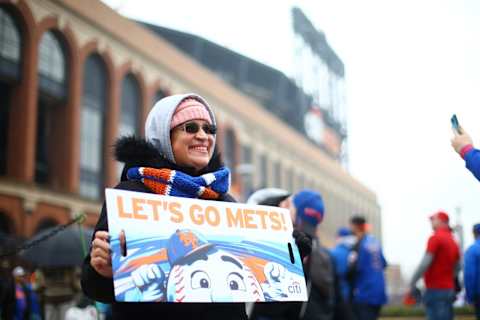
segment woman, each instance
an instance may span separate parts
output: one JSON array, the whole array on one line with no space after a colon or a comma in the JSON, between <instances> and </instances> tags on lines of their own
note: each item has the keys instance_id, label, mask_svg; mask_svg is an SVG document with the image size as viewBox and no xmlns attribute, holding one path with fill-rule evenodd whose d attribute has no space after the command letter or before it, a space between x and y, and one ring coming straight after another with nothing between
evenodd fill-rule
<instances>
[{"instance_id":1,"label":"woman","mask_svg":"<svg viewBox=\"0 0 480 320\"><path fill-rule=\"evenodd\" d=\"M120 182L115 188L133 191L194 198L206 198L221 201L235 201L227 193L229 185L229 171L224 168L219 155L215 150L216 126L215 116L207 102L201 97L195 94L185 94L166 97L156 103L148 115L145 127L145 140L132 137L120 138L115 147L115 153L117 160L125 163ZM112 303L113 319L132 319L136 317L159 319L247 319L244 303L199 304L147 303L116 303L114 298L111 261L106 209L104 204L95 232L90 254L85 258L82 275L82 287L87 296L97 301ZM214 173L216 180L208 179L202 180L204 185L199 185L198 177L207 173ZM168 185L148 177L162 177L169 174ZM188 182L196 188L185 188L185 178ZM177 183L175 177L181 177L183 183Z\"/></svg>"}]
</instances>

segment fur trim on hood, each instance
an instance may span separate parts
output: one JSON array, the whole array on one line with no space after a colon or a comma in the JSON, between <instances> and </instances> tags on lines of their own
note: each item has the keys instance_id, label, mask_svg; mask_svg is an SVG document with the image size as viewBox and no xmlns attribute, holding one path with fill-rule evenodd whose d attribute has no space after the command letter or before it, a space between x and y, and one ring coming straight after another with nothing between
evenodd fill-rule
<instances>
[{"instance_id":1,"label":"fur trim on hood","mask_svg":"<svg viewBox=\"0 0 480 320\"><path fill-rule=\"evenodd\" d=\"M144 139L133 136L126 136L118 139L114 147L114 155L116 160L125 163L124 168L122 172L121 181L127 181L126 174L129 168L138 166L158 168L166 168L183 172L193 176L197 176L217 170L224 166L216 146L212 158L207 166L197 173L193 167L181 167L162 156L152 143Z\"/></svg>"}]
</instances>

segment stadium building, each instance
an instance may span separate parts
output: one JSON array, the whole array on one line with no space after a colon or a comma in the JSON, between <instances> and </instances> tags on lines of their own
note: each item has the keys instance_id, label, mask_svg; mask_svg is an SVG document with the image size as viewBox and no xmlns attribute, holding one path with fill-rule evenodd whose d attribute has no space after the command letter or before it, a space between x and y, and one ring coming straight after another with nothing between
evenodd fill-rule
<instances>
[{"instance_id":1,"label":"stadium building","mask_svg":"<svg viewBox=\"0 0 480 320\"><path fill-rule=\"evenodd\" d=\"M327 88L329 100L303 86L298 79L292 80L279 71L194 35L129 20L99 1L53 0L12 0L0 2L0 232L8 236L27 238L48 227L65 223L78 214L86 213L86 225L93 226L98 218L105 187L115 186L119 177L119 164L113 160L111 147L119 136L127 134L142 135L145 118L155 101L166 95L187 92L197 92L211 103L218 117L220 132L218 142L227 164L232 169L232 193L241 200L258 187L281 187L293 191L310 188L320 191L325 198L327 214L321 230L326 245L333 244L335 228L346 223L352 213L364 213L372 225L374 234L381 238L381 214L376 195L349 174L343 166L346 132L344 108L334 106L344 102L333 85ZM343 64L320 36L312 39L301 38L317 54L316 62L337 78L327 78L329 84L343 82ZM300 16L297 31L309 26ZM185 44L193 45L196 50L186 49Z\"/></svg>"}]
</instances>

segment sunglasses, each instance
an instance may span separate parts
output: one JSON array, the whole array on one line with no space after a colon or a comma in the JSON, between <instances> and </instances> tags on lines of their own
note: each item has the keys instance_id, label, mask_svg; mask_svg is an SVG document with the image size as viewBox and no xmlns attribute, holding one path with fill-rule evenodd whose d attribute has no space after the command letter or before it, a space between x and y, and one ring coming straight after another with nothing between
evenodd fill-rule
<instances>
[{"instance_id":1,"label":"sunglasses","mask_svg":"<svg viewBox=\"0 0 480 320\"><path fill-rule=\"evenodd\" d=\"M202 125L199 124L195 122L188 122L184 124L179 126L180 129L190 134L195 134L199 131L201 126L202 129L206 134L215 135L217 131L217 126L206 123Z\"/></svg>"}]
</instances>

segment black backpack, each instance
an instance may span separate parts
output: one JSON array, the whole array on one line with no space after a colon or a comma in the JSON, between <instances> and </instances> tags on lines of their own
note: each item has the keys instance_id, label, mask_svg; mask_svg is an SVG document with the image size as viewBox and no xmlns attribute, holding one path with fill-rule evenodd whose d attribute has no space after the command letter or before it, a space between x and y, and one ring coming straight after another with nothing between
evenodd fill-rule
<instances>
[{"instance_id":1,"label":"black backpack","mask_svg":"<svg viewBox=\"0 0 480 320\"><path fill-rule=\"evenodd\" d=\"M335 278L335 273L333 260L328 250L321 246L317 239L313 239L312 246L312 250L307 262L304 267L307 278L308 298L308 302L303 303L299 314L299 319L329 319L329 320L333 318L335 303L335 287L336 283Z\"/></svg>"},{"instance_id":2,"label":"black backpack","mask_svg":"<svg viewBox=\"0 0 480 320\"><path fill-rule=\"evenodd\" d=\"M312 247L312 251L309 258L308 268L309 282L323 298L328 299L333 297L335 292L335 272L332 258L328 250L320 245L317 239L313 239Z\"/></svg>"}]
</instances>

